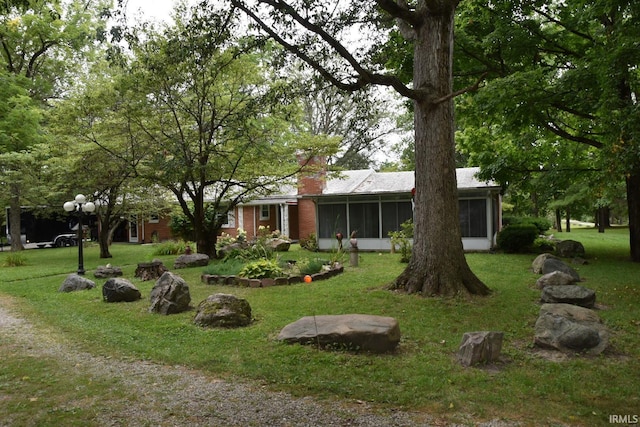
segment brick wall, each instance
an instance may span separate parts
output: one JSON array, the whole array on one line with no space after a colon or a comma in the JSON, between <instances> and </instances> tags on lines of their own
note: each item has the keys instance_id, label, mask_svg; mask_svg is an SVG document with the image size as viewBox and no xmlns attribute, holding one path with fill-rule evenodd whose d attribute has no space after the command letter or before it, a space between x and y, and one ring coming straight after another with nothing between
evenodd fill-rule
<instances>
[{"instance_id":1,"label":"brick wall","mask_svg":"<svg viewBox=\"0 0 640 427\"><path fill-rule=\"evenodd\" d=\"M321 195L326 184L326 158L321 156L316 156L309 159L298 157L299 164L311 171L307 173L301 173L298 178L298 195ZM298 221L299 239L309 238L309 234L316 233L316 208L314 200L309 198L303 198L298 200Z\"/></svg>"}]
</instances>

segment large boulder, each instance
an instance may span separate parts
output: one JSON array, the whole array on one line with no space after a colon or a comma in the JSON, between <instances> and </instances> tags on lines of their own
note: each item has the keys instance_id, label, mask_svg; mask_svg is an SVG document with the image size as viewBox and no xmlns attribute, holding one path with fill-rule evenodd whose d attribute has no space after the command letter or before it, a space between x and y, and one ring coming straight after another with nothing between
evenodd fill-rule
<instances>
[{"instance_id":1,"label":"large boulder","mask_svg":"<svg viewBox=\"0 0 640 427\"><path fill-rule=\"evenodd\" d=\"M181 255L175 260L174 265L175 269L187 268L192 267L207 266L210 260L209 256L205 254L196 253L194 254L187 254Z\"/></svg>"},{"instance_id":2,"label":"large boulder","mask_svg":"<svg viewBox=\"0 0 640 427\"><path fill-rule=\"evenodd\" d=\"M166 315L178 313L188 310L191 300L189 288L186 282L181 277L170 272L165 272L156 282L150 293L150 307L148 311Z\"/></svg>"},{"instance_id":3,"label":"large boulder","mask_svg":"<svg viewBox=\"0 0 640 427\"><path fill-rule=\"evenodd\" d=\"M141 299L141 293L132 283L125 279L119 278L109 278L104 284L102 288L103 297L104 301L112 303L113 302L132 302Z\"/></svg>"},{"instance_id":4,"label":"large boulder","mask_svg":"<svg viewBox=\"0 0 640 427\"><path fill-rule=\"evenodd\" d=\"M556 243L556 254L561 257L568 258L580 257L584 257L585 253L585 249L582 243L572 240L564 240Z\"/></svg>"},{"instance_id":5,"label":"large boulder","mask_svg":"<svg viewBox=\"0 0 640 427\"><path fill-rule=\"evenodd\" d=\"M239 298L229 294L217 293L208 297L198 305L197 312L194 321L195 324L207 327L233 327L246 326L250 324L252 320L251 308L249 304L245 299Z\"/></svg>"},{"instance_id":6,"label":"large boulder","mask_svg":"<svg viewBox=\"0 0 640 427\"><path fill-rule=\"evenodd\" d=\"M549 258L544 261L542 268L542 274L547 274L556 271L560 271L570 275L574 278L576 282L580 282L580 277L576 270L575 270L559 259Z\"/></svg>"},{"instance_id":7,"label":"large boulder","mask_svg":"<svg viewBox=\"0 0 640 427\"><path fill-rule=\"evenodd\" d=\"M575 305L587 308L594 308L596 297L595 291L578 285L566 285L562 286L546 286L543 290L541 296L541 303L563 303Z\"/></svg>"},{"instance_id":8,"label":"large boulder","mask_svg":"<svg viewBox=\"0 0 640 427\"><path fill-rule=\"evenodd\" d=\"M543 253L535 258L532 264L532 267L533 273L538 274L543 274L543 268L544 262L548 259L559 259L559 258L552 254L548 253Z\"/></svg>"},{"instance_id":9,"label":"large boulder","mask_svg":"<svg viewBox=\"0 0 640 427\"><path fill-rule=\"evenodd\" d=\"M464 366L471 366L479 364L490 363L498 360L501 352L504 333L500 332L490 331L481 331L479 332L468 332L464 334L457 354L459 362Z\"/></svg>"},{"instance_id":10,"label":"large boulder","mask_svg":"<svg viewBox=\"0 0 640 427\"><path fill-rule=\"evenodd\" d=\"M99 278L106 278L119 277L123 275L122 269L118 267L115 267L110 264L105 265L107 266L99 266L95 269L94 273L94 277Z\"/></svg>"},{"instance_id":11,"label":"large boulder","mask_svg":"<svg viewBox=\"0 0 640 427\"><path fill-rule=\"evenodd\" d=\"M545 304L541 307L539 316L536 322L534 342L537 346L556 350L567 353L583 352L587 354L594 355L602 353L608 345L610 335L607 329L602 323L598 315L592 310L574 305L557 303L559 304Z\"/></svg>"},{"instance_id":12,"label":"large boulder","mask_svg":"<svg viewBox=\"0 0 640 427\"><path fill-rule=\"evenodd\" d=\"M324 315L304 317L284 327L278 336L278 340L284 341L288 343L317 344L323 347L334 348L338 347L353 350L358 350L376 353L383 353L395 350L400 340L400 328L396 319L389 317L359 314L347 314L343 315Z\"/></svg>"},{"instance_id":13,"label":"large boulder","mask_svg":"<svg viewBox=\"0 0 640 427\"><path fill-rule=\"evenodd\" d=\"M71 292L75 291L91 289L95 287L95 282L88 279L83 276L74 273L67 276L58 290L58 292Z\"/></svg>"},{"instance_id":14,"label":"large boulder","mask_svg":"<svg viewBox=\"0 0 640 427\"><path fill-rule=\"evenodd\" d=\"M569 274L565 273L561 271L553 271L540 277L536 282L536 286L539 290L549 286L563 286L572 285L577 282L575 278Z\"/></svg>"}]
</instances>

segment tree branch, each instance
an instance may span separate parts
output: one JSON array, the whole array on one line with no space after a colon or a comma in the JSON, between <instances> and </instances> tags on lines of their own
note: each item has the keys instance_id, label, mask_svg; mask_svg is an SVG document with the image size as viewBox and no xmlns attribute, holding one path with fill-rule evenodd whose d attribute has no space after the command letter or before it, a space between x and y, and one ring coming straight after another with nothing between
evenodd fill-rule
<instances>
[{"instance_id":1,"label":"tree branch","mask_svg":"<svg viewBox=\"0 0 640 427\"><path fill-rule=\"evenodd\" d=\"M333 73L305 52L298 46L288 42L268 25L247 6L240 0L231 0L232 4L240 9L256 23L269 36L290 52L306 63L333 85L344 91L355 92L371 84L393 87L400 95L413 99L423 98L424 93L409 88L399 79L393 76L375 73L365 69L362 66L340 42L321 28L299 14L288 4L282 1L260 0L260 2L271 6L275 9L290 16L308 31L319 36L344 59L346 60L356 73L354 83L346 83L337 78Z\"/></svg>"},{"instance_id":2,"label":"tree branch","mask_svg":"<svg viewBox=\"0 0 640 427\"><path fill-rule=\"evenodd\" d=\"M409 9L406 0L399 0L398 2L391 0L378 0L376 1L380 8L393 17L406 23L416 28L422 25L422 20L419 15Z\"/></svg>"},{"instance_id":3,"label":"tree branch","mask_svg":"<svg viewBox=\"0 0 640 427\"><path fill-rule=\"evenodd\" d=\"M435 100L434 104L445 102L459 95L469 92L478 90L481 84L489 73L488 71L483 73L473 85L467 87L451 93L451 94L445 96Z\"/></svg>"}]
</instances>

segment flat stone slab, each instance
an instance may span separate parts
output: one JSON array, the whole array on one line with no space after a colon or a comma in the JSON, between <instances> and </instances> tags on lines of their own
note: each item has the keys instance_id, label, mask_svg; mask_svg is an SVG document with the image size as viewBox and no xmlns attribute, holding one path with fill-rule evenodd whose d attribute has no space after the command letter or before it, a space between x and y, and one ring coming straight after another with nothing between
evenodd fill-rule
<instances>
[{"instance_id":1,"label":"flat stone slab","mask_svg":"<svg viewBox=\"0 0 640 427\"><path fill-rule=\"evenodd\" d=\"M571 304L587 308L592 308L595 306L596 296L595 291L592 290L579 285L559 285L555 286L546 286L543 290L541 296L541 303L562 303Z\"/></svg>"},{"instance_id":2,"label":"flat stone slab","mask_svg":"<svg viewBox=\"0 0 640 427\"><path fill-rule=\"evenodd\" d=\"M401 334L398 322L395 318L372 315L358 314L346 314L344 315L324 315L304 317L286 326L281 331L277 339L289 343L314 344L328 348L344 348L350 350L364 351L374 353L383 353L393 351L399 343Z\"/></svg>"}]
</instances>

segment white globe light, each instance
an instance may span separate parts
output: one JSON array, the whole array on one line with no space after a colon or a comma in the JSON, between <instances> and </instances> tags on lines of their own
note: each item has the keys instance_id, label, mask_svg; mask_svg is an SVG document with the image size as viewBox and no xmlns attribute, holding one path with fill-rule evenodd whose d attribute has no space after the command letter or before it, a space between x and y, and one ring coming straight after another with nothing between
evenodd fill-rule
<instances>
[{"instance_id":1,"label":"white globe light","mask_svg":"<svg viewBox=\"0 0 640 427\"><path fill-rule=\"evenodd\" d=\"M76 206L74 202L70 201L64 203L63 207L65 211L70 212L74 211Z\"/></svg>"},{"instance_id":2,"label":"white globe light","mask_svg":"<svg viewBox=\"0 0 640 427\"><path fill-rule=\"evenodd\" d=\"M77 194L75 198L75 202L79 204L84 204L86 201L86 197L83 195L81 194Z\"/></svg>"},{"instance_id":3,"label":"white globe light","mask_svg":"<svg viewBox=\"0 0 640 427\"><path fill-rule=\"evenodd\" d=\"M95 211L95 204L91 202L88 202L83 205L83 211L86 212L90 213Z\"/></svg>"}]
</instances>

